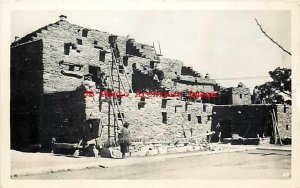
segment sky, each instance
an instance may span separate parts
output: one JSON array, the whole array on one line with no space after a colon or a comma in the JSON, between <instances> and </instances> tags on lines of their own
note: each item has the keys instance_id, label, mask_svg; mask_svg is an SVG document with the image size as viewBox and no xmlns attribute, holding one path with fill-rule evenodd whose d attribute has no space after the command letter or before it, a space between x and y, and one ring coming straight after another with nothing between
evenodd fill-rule
<instances>
[{"instance_id":1,"label":"sky","mask_svg":"<svg viewBox=\"0 0 300 188\"><path fill-rule=\"evenodd\" d=\"M11 19L11 41L13 41L15 36L21 37L46 25L58 21L61 14L67 15L70 23L76 24L84 27L96 29L114 34L125 36L129 35L137 41L143 43L150 44L154 43L157 50L159 41L163 57L182 60L186 66L191 66L203 75L207 73L222 86L227 87L236 87L240 81L252 90L255 85L260 85L270 80L268 72L278 67L282 67L291 68L291 57L268 39L261 31L255 21L255 18L259 21L265 31L282 46L289 51L291 51L291 20L289 11L275 10L260 10L256 11L236 10L162 10L146 10L132 11L18 11L12 12Z\"/></svg>"}]
</instances>

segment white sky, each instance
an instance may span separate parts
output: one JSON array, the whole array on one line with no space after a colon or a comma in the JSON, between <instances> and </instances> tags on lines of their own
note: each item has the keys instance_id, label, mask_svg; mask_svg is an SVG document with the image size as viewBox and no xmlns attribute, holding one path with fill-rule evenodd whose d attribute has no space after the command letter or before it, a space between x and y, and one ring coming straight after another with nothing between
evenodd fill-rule
<instances>
[{"instance_id":1,"label":"white sky","mask_svg":"<svg viewBox=\"0 0 300 188\"><path fill-rule=\"evenodd\" d=\"M13 41L15 35L21 37L39 28L51 23L58 21L58 16L62 14L67 15L69 22L86 27L124 36L129 35L134 38L139 42L150 44L154 41L158 50L157 42L159 40L164 57L183 60L185 65L191 66L203 75L209 72L212 78L233 78L263 76L268 76L268 71L274 70L277 66L291 68L291 59L289 55L284 52L263 35L256 23L254 17L258 19L264 30L280 44L289 51L291 50L291 23L289 11L242 11L238 10L228 11L216 11L212 10L206 11L194 10L182 11L177 11L22 11L12 12L11 39ZM234 80L217 80L222 86L227 87L236 86L241 81L248 87L252 88L256 85L266 82L270 78L262 78L258 79Z\"/></svg>"}]
</instances>

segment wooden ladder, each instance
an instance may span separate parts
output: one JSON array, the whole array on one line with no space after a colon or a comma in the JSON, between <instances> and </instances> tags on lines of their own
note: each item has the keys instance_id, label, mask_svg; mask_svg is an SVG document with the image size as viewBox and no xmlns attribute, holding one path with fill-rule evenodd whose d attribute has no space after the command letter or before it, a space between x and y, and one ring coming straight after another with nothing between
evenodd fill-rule
<instances>
[{"instance_id":1,"label":"wooden ladder","mask_svg":"<svg viewBox=\"0 0 300 188\"><path fill-rule=\"evenodd\" d=\"M108 66L109 70L108 81L108 87L111 91L113 93L119 93L126 92L126 87L120 75L120 70L119 66L120 64L123 68L123 72L125 76L125 81L126 81L129 88L129 92L133 92L132 87L127 76L123 61L118 57L117 57L115 53L117 49L110 47L112 57L112 61L111 66ZM124 122L124 117L122 113L121 112L119 101L121 100L121 96L117 96L113 95L109 96L110 102L109 100L108 119L108 137L109 141L112 137L113 138L116 144L117 138L117 133L118 129L121 125L119 121L123 124ZM113 123L111 120L111 115L113 118Z\"/></svg>"}]
</instances>

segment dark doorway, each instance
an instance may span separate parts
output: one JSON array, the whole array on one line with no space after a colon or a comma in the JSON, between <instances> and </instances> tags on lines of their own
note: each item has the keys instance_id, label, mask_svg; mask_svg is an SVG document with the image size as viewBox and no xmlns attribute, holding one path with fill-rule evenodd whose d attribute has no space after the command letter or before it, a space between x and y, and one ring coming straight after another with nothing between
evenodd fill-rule
<instances>
[{"instance_id":1,"label":"dark doorway","mask_svg":"<svg viewBox=\"0 0 300 188\"><path fill-rule=\"evenodd\" d=\"M96 86L98 86L100 77L100 67L90 66L89 67L89 73L92 74L92 81L96 83Z\"/></svg>"},{"instance_id":2,"label":"dark doorway","mask_svg":"<svg viewBox=\"0 0 300 188\"><path fill-rule=\"evenodd\" d=\"M268 116L262 119L262 123L261 128L259 133L260 137L264 137L263 136L265 137L272 136L273 132L273 128L272 126L273 122L272 121L271 114L268 115Z\"/></svg>"},{"instance_id":3,"label":"dark doorway","mask_svg":"<svg viewBox=\"0 0 300 188\"><path fill-rule=\"evenodd\" d=\"M221 139L226 138L230 138L232 137L232 133L231 120L222 120L220 121L221 129Z\"/></svg>"}]
</instances>

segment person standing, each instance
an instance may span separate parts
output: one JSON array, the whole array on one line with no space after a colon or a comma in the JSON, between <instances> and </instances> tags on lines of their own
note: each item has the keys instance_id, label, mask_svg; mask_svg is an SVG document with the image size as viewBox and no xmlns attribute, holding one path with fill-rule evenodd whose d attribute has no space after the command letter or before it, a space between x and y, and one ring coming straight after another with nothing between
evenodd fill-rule
<instances>
[{"instance_id":1,"label":"person standing","mask_svg":"<svg viewBox=\"0 0 300 188\"><path fill-rule=\"evenodd\" d=\"M253 91L253 100L252 104L256 104L259 103L259 93L258 86L255 86L254 90Z\"/></svg>"},{"instance_id":2,"label":"person standing","mask_svg":"<svg viewBox=\"0 0 300 188\"><path fill-rule=\"evenodd\" d=\"M125 154L129 152L129 145L131 144L130 137L130 131L128 130L129 124L130 123L125 122L123 125L123 126L120 131L118 136L119 140L120 148L122 155L122 159L126 158L125 157Z\"/></svg>"},{"instance_id":3,"label":"person standing","mask_svg":"<svg viewBox=\"0 0 300 188\"><path fill-rule=\"evenodd\" d=\"M221 136L222 138L222 127L219 122L216 126L216 132L218 135L218 143L221 143L221 138L222 140Z\"/></svg>"}]
</instances>

